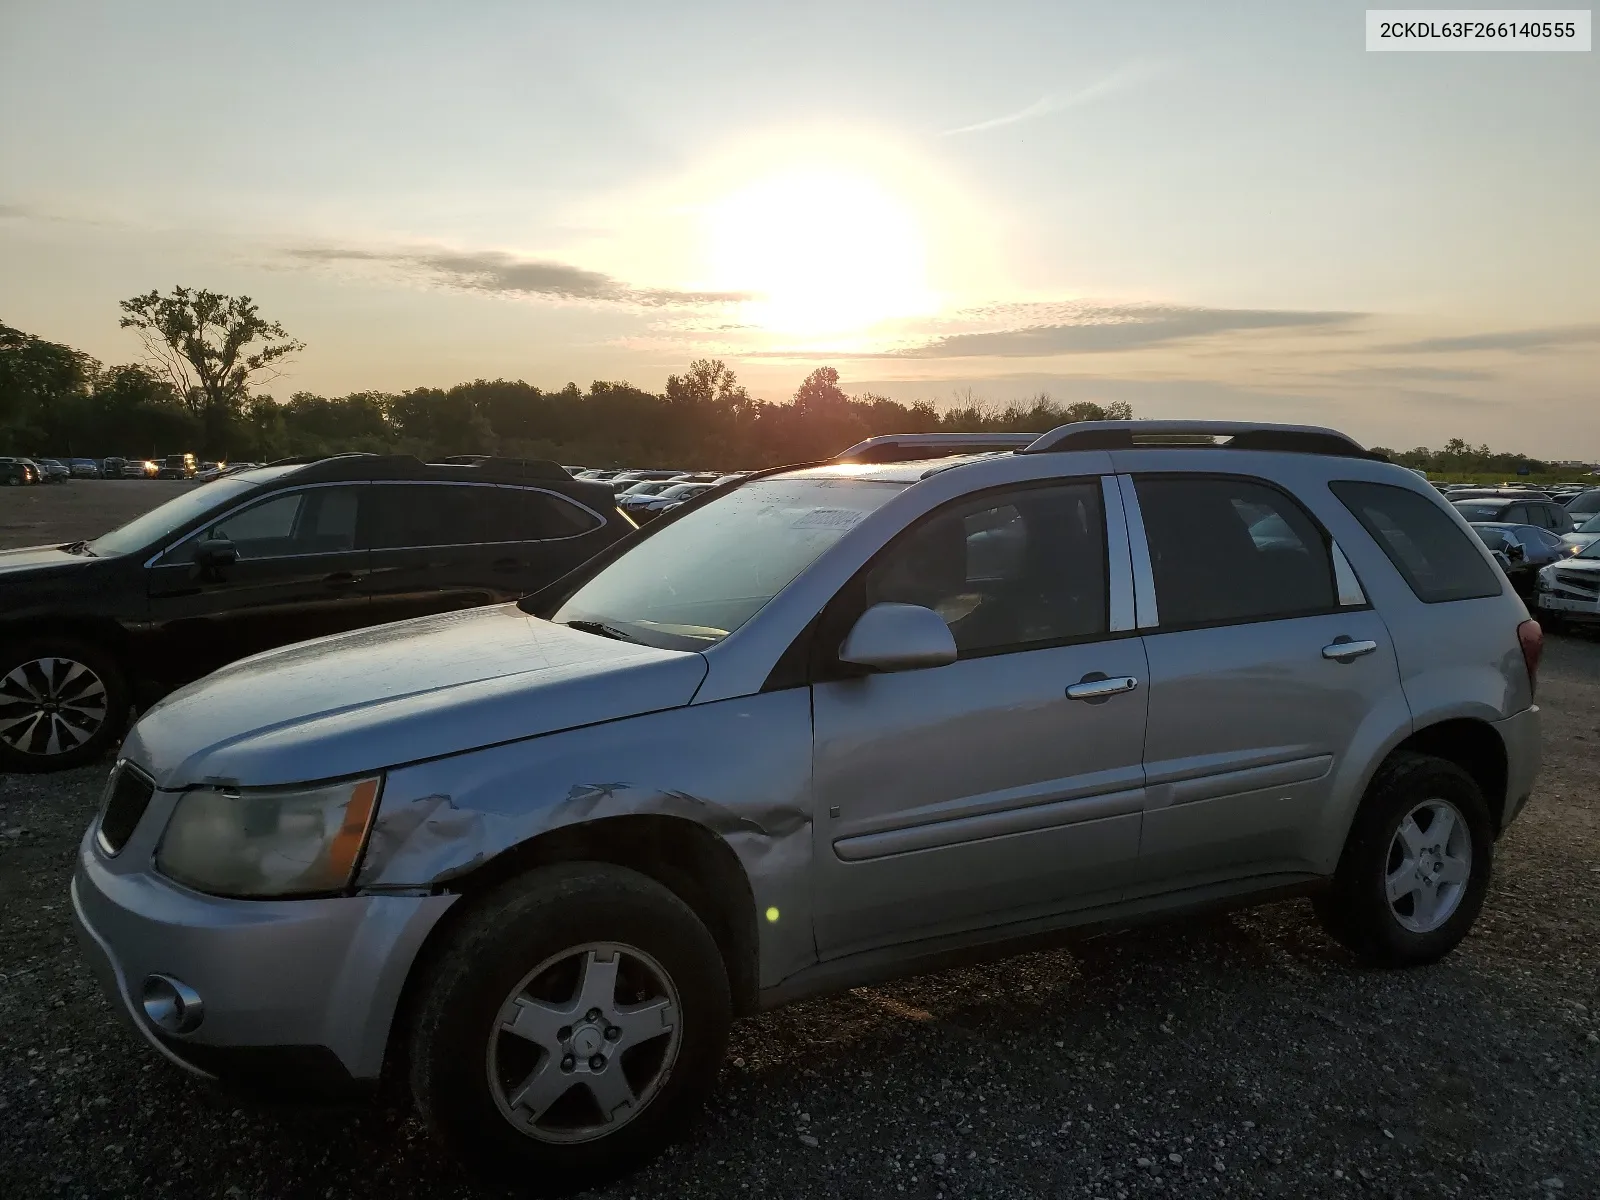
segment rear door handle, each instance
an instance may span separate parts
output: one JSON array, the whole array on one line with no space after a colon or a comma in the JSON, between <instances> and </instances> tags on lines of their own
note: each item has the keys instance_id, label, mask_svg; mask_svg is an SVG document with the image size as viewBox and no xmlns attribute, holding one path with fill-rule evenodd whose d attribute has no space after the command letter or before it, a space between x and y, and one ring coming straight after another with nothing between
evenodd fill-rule
<instances>
[{"instance_id":1,"label":"rear door handle","mask_svg":"<svg viewBox=\"0 0 1600 1200\"><path fill-rule=\"evenodd\" d=\"M1103 700L1119 694L1133 691L1138 685L1137 679L1129 676L1087 679L1066 687L1066 696L1071 699L1090 702Z\"/></svg>"},{"instance_id":2,"label":"rear door handle","mask_svg":"<svg viewBox=\"0 0 1600 1200\"><path fill-rule=\"evenodd\" d=\"M1375 652L1378 648L1378 644L1371 640L1356 641L1344 638L1322 648L1322 656L1326 659L1347 663L1353 661L1357 658Z\"/></svg>"},{"instance_id":3,"label":"rear door handle","mask_svg":"<svg viewBox=\"0 0 1600 1200\"><path fill-rule=\"evenodd\" d=\"M352 586L358 582L357 577L354 573L345 571L331 573L324 578L325 585L331 588L344 588Z\"/></svg>"},{"instance_id":4,"label":"rear door handle","mask_svg":"<svg viewBox=\"0 0 1600 1200\"><path fill-rule=\"evenodd\" d=\"M503 557L493 561L490 566L497 572L512 572L520 569L523 561L514 557Z\"/></svg>"}]
</instances>

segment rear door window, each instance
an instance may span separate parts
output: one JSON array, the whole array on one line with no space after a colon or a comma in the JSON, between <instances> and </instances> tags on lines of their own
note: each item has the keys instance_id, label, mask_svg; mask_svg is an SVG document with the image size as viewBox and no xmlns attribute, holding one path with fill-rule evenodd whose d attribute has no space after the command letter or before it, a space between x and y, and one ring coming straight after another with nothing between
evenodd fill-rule
<instances>
[{"instance_id":1,"label":"rear door window","mask_svg":"<svg viewBox=\"0 0 1600 1200\"><path fill-rule=\"evenodd\" d=\"M1337 481L1329 484L1330 489L1365 528L1421 601L1435 603L1500 595L1500 578L1466 533L1431 499L1410 489L1384 484L1359 481Z\"/></svg>"},{"instance_id":2,"label":"rear door window","mask_svg":"<svg viewBox=\"0 0 1600 1200\"><path fill-rule=\"evenodd\" d=\"M1328 538L1298 503L1273 487L1245 478L1143 477L1135 481L1153 571L1160 622L1162 629L1277 619L1330 610L1338 605Z\"/></svg>"},{"instance_id":3,"label":"rear door window","mask_svg":"<svg viewBox=\"0 0 1600 1200\"><path fill-rule=\"evenodd\" d=\"M370 490L369 534L373 549L413 548L523 541L521 507L509 490L489 485L439 484L375 484Z\"/></svg>"}]
</instances>

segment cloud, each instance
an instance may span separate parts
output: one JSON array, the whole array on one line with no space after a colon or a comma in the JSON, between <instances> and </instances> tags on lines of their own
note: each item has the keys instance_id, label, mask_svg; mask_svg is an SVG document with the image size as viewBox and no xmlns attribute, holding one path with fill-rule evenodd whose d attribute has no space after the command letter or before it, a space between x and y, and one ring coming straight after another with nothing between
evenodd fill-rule
<instances>
[{"instance_id":1,"label":"cloud","mask_svg":"<svg viewBox=\"0 0 1600 1200\"><path fill-rule=\"evenodd\" d=\"M348 262L373 263L402 270L418 271L452 287L502 294L544 296L564 299L654 307L707 305L737 302L751 298L744 293L633 288L605 274L562 263L522 259L500 251L459 251L410 249L378 250L332 247L299 247L286 252L293 259L321 264Z\"/></svg>"},{"instance_id":2,"label":"cloud","mask_svg":"<svg viewBox=\"0 0 1600 1200\"><path fill-rule=\"evenodd\" d=\"M967 125L942 131L940 136L951 136L985 131L1031 120L1085 104L1120 91L1159 74L1159 66L1149 63L1135 63L1079 90L1049 93L1030 104L1013 112Z\"/></svg>"},{"instance_id":3,"label":"cloud","mask_svg":"<svg viewBox=\"0 0 1600 1200\"><path fill-rule=\"evenodd\" d=\"M1458 336L1429 338L1377 347L1382 351L1394 353L1457 353L1499 350L1521 352L1558 346L1600 343L1600 324L1580 325L1491 332Z\"/></svg>"},{"instance_id":4,"label":"cloud","mask_svg":"<svg viewBox=\"0 0 1600 1200\"><path fill-rule=\"evenodd\" d=\"M1493 372L1420 366L1395 366L1391 367L1359 367L1321 373L1320 377L1379 383L1399 381L1481 382L1498 378Z\"/></svg>"},{"instance_id":5,"label":"cloud","mask_svg":"<svg viewBox=\"0 0 1600 1200\"><path fill-rule=\"evenodd\" d=\"M1108 306L1078 310L1077 320L944 336L919 345L865 356L922 359L940 359L970 357L1035 357L1137 350L1163 344L1242 331L1268 329L1323 329L1347 324L1365 315L1360 313L1278 310L1220 309L1168 306Z\"/></svg>"}]
</instances>

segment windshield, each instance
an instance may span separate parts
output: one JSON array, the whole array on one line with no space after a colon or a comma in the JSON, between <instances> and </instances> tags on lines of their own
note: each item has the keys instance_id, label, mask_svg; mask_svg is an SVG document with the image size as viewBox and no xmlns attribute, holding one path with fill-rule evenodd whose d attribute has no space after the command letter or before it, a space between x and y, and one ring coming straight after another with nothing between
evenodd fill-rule
<instances>
[{"instance_id":1,"label":"windshield","mask_svg":"<svg viewBox=\"0 0 1600 1200\"><path fill-rule=\"evenodd\" d=\"M778 478L747 484L668 525L605 568L564 603L551 619L593 632L668 649L694 650L714 644L741 626L854 525L903 490L905 484L858 480Z\"/></svg>"},{"instance_id":2,"label":"windshield","mask_svg":"<svg viewBox=\"0 0 1600 1200\"><path fill-rule=\"evenodd\" d=\"M1578 525L1574 532L1585 533L1595 533L1600 534L1600 512L1598 512Z\"/></svg>"},{"instance_id":3,"label":"windshield","mask_svg":"<svg viewBox=\"0 0 1600 1200\"><path fill-rule=\"evenodd\" d=\"M249 492L258 485L284 472L280 471L262 471L221 478L196 487L88 544L89 551L98 556L112 556L130 553L152 545L168 534L237 497Z\"/></svg>"}]
</instances>

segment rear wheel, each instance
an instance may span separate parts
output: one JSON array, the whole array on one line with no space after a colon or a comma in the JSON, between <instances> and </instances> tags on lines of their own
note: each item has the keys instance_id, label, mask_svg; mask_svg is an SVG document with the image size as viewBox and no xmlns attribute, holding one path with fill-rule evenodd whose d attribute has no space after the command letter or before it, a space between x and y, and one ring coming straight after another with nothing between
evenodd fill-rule
<instances>
[{"instance_id":1,"label":"rear wheel","mask_svg":"<svg viewBox=\"0 0 1600 1200\"><path fill-rule=\"evenodd\" d=\"M1492 829L1486 802L1474 779L1454 763L1428 755L1402 753L1386 764L1373 782L1352 827L1331 889L1314 901L1317 914L1330 935L1365 960L1376 965L1405 966L1434 962L1460 943L1481 909L1492 867Z\"/></svg>"},{"instance_id":2,"label":"rear wheel","mask_svg":"<svg viewBox=\"0 0 1600 1200\"><path fill-rule=\"evenodd\" d=\"M410 1054L412 1091L420 1113L439 1135L474 1166L524 1189L558 1193L595 1187L645 1162L682 1130L714 1084L726 1043L732 1008L726 972L714 941L696 915L671 891L637 872L604 864L574 863L539 870L479 900L423 979L412 1028Z\"/></svg>"},{"instance_id":3,"label":"rear wheel","mask_svg":"<svg viewBox=\"0 0 1600 1200\"><path fill-rule=\"evenodd\" d=\"M64 769L95 760L117 742L126 727L130 709L129 686L114 658L91 644L70 638L40 637L0 646L0 771L35 772Z\"/></svg>"}]
</instances>

